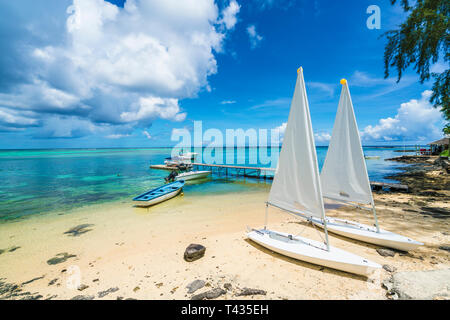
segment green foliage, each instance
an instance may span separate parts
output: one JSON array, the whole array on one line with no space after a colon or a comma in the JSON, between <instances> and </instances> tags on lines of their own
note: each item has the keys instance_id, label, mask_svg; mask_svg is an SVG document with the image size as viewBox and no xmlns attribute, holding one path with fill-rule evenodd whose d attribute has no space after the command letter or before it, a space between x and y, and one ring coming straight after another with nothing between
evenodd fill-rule
<instances>
[{"instance_id":1,"label":"green foliage","mask_svg":"<svg viewBox=\"0 0 450 320\"><path fill-rule=\"evenodd\" d=\"M445 135L450 135L450 124L448 124L444 127L443 131Z\"/></svg>"},{"instance_id":2,"label":"green foliage","mask_svg":"<svg viewBox=\"0 0 450 320\"><path fill-rule=\"evenodd\" d=\"M429 68L441 58L448 64L450 60L450 52L449 48L450 40L450 1L446 0L417 0L410 6L409 0L400 0L403 10L409 14L405 22L400 25L399 29L389 31L384 34L388 41L384 53L384 62L385 78L389 77L391 68L396 70L397 74L397 82L399 82L405 70L411 66L419 74L421 83L434 77L433 92L430 101L435 107L439 107L443 113L446 120L450 122L450 103L449 99L450 77L450 70L448 69L441 73L431 73ZM444 128L444 132L450 133L450 123ZM391 0L391 4L395 4L398 0Z\"/></svg>"},{"instance_id":3,"label":"green foliage","mask_svg":"<svg viewBox=\"0 0 450 320\"><path fill-rule=\"evenodd\" d=\"M447 150L449 149L445 150L439 155L442 157L449 157L449 150Z\"/></svg>"}]
</instances>

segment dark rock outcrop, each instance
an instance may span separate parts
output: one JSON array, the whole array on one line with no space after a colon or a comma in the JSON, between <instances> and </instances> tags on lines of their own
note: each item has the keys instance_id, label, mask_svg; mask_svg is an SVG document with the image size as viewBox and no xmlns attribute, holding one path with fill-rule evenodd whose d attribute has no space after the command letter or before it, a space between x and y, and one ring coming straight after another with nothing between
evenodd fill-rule
<instances>
[{"instance_id":1,"label":"dark rock outcrop","mask_svg":"<svg viewBox=\"0 0 450 320\"><path fill-rule=\"evenodd\" d=\"M80 291L82 291L88 288L89 288L89 286L85 284L81 284L77 289Z\"/></svg>"},{"instance_id":2,"label":"dark rock outcrop","mask_svg":"<svg viewBox=\"0 0 450 320\"><path fill-rule=\"evenodd\" d=\"M205 281L201 280L194 280L194 281L187 285L186 287L188 290L187 294L188 293L190 294L204 287L206 283Z\"/></svg>"},{"instance_id":3,"label":"dark rock outcrop","mask_svg":"<svg viewBox=\"0 0 450 320\"><path fill-rule=\"evenodd\" d=\"M237 296L241 296L258 295L266 295L267 292L263 290L257 289L245 288L239 293L235 295Z\"/></svg>"},{"instance_id":4,"label":"dark rock outcrop","mask_svg":"<svg viewBox=\"0 0 450 320\"><path fill-rule=\"evenodd\" d=\"M394 257L396 252L390 249L384 248L379 248L375 250L382 256L385 257L389 256L390 257Z\"/></svg>"},{"instance_id":5,"label":"dark rock outcrop","mask_svg":"<svg viewBox=\"0 0 450 320\"><path fill-rule=\"evenodd\" d=\"M206 249L203 245L197 244L190 244L186 249L184 253L184 259L189 262L191 262L199 259L203 257L205 253Z\"/></svg>"},{"instance_id":6,"label":"dark rock outcrop","mask_svg":"<svg viewBox=\"0 0 450 320\"><path fill-rule=\"evenodd\" d=\"M217 298L222 295L227 293L226 292L226 291L220 288L215 288L208 291L195 295L191 297L191 300L196 300L213 299Z\"/></svg>"},{"instance_id":7,"label":"dark rock outcrop","mask_svg":"<svg viewBox=\"0 0 450 320\"><path fill-rule=\"evenodd\" d=\"M104 291L98 292L98 297L101 298L111 293L118 291L120 289L117 287L113 287L115 288L110 288Z\"/></svg>"},{"instance_id":8,"label":"dark rock outcrop","mask_svg":"<svg viewBox=\"0 0 450 320\"><path fill-rule=\"evenodd\" d=\"M93 300L94 298L94 296L89 295L83 296L85 295L78 295L70 299L73 300Z\"/></svg>"},{"instance_id":9,"label":"dark rock outcrop","mask_svg":"<svg viewBox=\"0 0 450 320\"><path fill-rule=\"evenodd\" d=\"M392 266L388 265L384 265L381 267L384 267L382 268L388 272L392 273L396 271L396 268Z\"/></svg>"}]
</instances>

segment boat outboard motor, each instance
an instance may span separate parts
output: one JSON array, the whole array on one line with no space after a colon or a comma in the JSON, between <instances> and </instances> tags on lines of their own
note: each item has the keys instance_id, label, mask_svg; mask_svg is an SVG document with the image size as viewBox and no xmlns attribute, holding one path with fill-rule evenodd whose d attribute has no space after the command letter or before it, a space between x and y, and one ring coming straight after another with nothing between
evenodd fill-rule
<instances>
[{"instance_id":1,"label":"boat outboard motor","mask_svg":"<svg viewBox=\"0 0 450 320\"><path fill-rule=\"evenodd\" d=\"M166 182L173 182L175 178L178 174L177 171L173 170L165 179Z\"/></svg>"}]
</instances>

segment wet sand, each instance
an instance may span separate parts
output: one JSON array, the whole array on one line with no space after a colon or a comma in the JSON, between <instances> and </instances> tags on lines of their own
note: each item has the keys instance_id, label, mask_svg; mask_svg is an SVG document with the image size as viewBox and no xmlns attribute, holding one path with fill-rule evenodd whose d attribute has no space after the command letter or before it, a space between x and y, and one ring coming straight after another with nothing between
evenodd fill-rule
<instances>
[{"instance_id":1,"label":"wet sand","mask_svg":"<svg viewBox=\"0 0 450 320\"><path fill-rule=\"evenodd\" d=\"M63 215L48 214L0 224L0 287L0 298L15 299L29 298L50 299L92 298L99 299L190 299L192 295L218 287L231 286L219 299L386 299L386 291L381 284L391 273L382 269L367 279L362 277L302 262L273 253L245 238L246 226L259 227L264 224L264 211L269 187L256 192L238 193L209 196L193 196L186 194L149 209L135 208L127 201L81 208ZM450 267L450 252L439 248L450 245L450 227L448 218L450 209L450 190L413 189L414 178L408 183L413 193L374 192L379 222L382 228L405 235L426 244L407 254L397 252L394 257L383 257L375 250L379 247L330 234L331 245L344 249L400 271L445 269ZM305 236L314 239L320 239L320 233L311 226L276 209L269 209L269 224L271 228ZM340 208L326 212L330 215L369 224L374 223L371 215L353 208ZM206 246L205 256L193 262L186 262L183 258L184 249L193 242ZM206 281L206 286L189 295L185 286L197 279ZM435 179L436 175L448 183L449 177L429 168L424 171L422 179ZM244 288L262 289L267 295L236 296ZM8 284L19 286L14 291Z\"/></svg>"}]
</instances>

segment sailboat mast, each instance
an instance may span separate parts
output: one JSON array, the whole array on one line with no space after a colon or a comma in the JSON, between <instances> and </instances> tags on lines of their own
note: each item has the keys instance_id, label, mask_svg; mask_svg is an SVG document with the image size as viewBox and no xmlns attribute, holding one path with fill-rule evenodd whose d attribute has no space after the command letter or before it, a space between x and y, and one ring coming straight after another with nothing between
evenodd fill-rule
<instances>
[{"instance_id":1,"label":"sailboat mast","mask_svg":"<svg viewBox=\"0 0 450 320\"><path fill-rule=\"evenodd\" d=\"M319 197L321 213L322 213L322 219L324 227L325 238L327 250L328 251L330 250L328 234L325 212L322 189L321 184L320 176L318 174L314 176L316 181L315 181L319 191L320 197ZM315 145L314 136L311 131L312 136L311 143L312 147L312 151L313 163L315 167L316 172L320 172L318 167L317 154L317 150ZM310 105L306 104L308 122L311 123L311 120L309 106ZM302 80L303 78L303 69L301 66L297 71L298 73L302 72ZM307 97L306 91L305 92L305 97Z\"/></svg>"},{"instance_id":2,"label":"sailboat mast","mask_svg":"<svg viewBox=\"0 0 450 320\"><path fill-rule=\"evenodd\" d=\"M380 232L375 206L373 197L372 192L369 192L370 196L370 199L372 207L372 211L374 216L375 224L378 233L379 232ZM348 88L348 84L346 80L347 79L343 79L342 78L341 83L345 88L347 91L348 96L350 97L350 93ZM368 177L366 164L363 157L363 159L362 164L363 162L364 171L366 172L366 176ZM356 132L358 139L358 141L361 141L358 129ZM362 145L360 142L359 145L362 155L364 154L363 152ZM356 123L356 120L354 112L352 112L353 118L352 120ZM352 109L353 111L353 106Z\"/></svg>"},{"instance_id":3,"label":"sailboat mast","mask_svg":"<svg viewBox=\"0 0 450 320\"><path fill-rule=\"evenodd\" d=\"M372 211L374 216L376 229L377 229L377 233L381 232L380 231L380 230L377 217L376 212L374 201L372 198Z\"/></svg>"},{"instance_id":4,"label":"sailboat mast","mask_svg":"<svg viewBox=\"0 0 450 320\"><path fill-rule=\"evenodd\" d=\"M327 251L330 251L330 249L328 235L327 224L326 219L323 219L323 223L324 227L325 238L327 249Z\"/></svg>"},{"instance_id":5,"label":"sailboat mast","mask_svg":"<svg viewBox=\"0 0 450 320\"><path fill-rule=\"evenodd\" d=\"M265 214L264 229L268 228L267 227L268 221L268 202L266 202Z\"/></svg>"}]
</instances>

